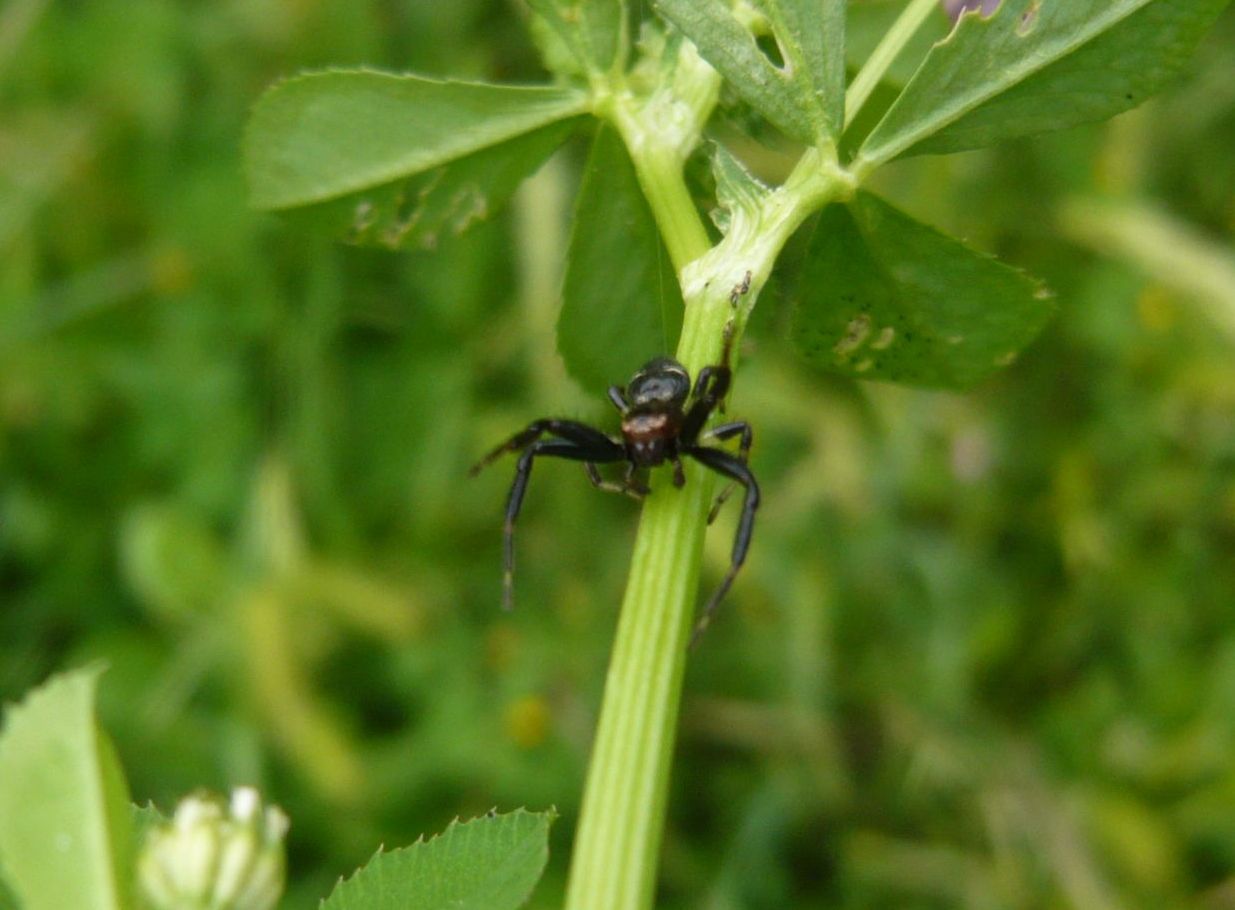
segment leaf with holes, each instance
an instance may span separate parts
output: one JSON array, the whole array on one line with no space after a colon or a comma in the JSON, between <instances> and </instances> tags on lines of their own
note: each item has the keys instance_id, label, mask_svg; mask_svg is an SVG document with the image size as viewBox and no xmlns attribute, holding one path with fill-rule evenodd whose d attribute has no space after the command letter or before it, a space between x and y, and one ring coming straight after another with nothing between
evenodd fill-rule
<instances>
[{"instance_id":1,"label":"leaf with holes","mask_svg":"<svg viewBox=\"0 0 1235 910\"><path fill-rule=\"evenodd\" d=\"M625 0L528 0L529 6L541 17L584 72L603 74L621 65L626 42L625 32L627 13Z\"/></svg>"},{"instance_id":2,"label":"leaf with holes","mask_svg":"<svg viewBox=\"0 0 1235 910\"><path fill-rule=\"evenodd\" d=\"M849 206L834 205L822 212L806 257L791 331L796 347L810 363L855 378L891 381L915 386L964 388L1011 361L1036 336L1054 310L1044 289L1029 277L914 220L869 193L860 192Z\"/></svg>"},{"instance_id":3,"label":"leaf with holes","mask_svg":"<svg viewBox=\"0 0 1235 910\"><path fill-rule=\"evenodd\" d=\"M301 210L297 215L340 236L351 244L389 248L434 248L442 239L458 235L493 216L505 206L524 179L536 171L578 126L579 117L551 124L406 179L355 193Z\"/></svg>"},{"instance_id":4,"label":"leaf with holes","mask_svg":"<svg viewBox=\"0 0 1235 910\"><path fill-rule=\"evenodd\" d=\"M656 0L656 9L694 42L702 56L725 77L735 92L785 134L811 145L835 140L843 118L844 64L843 50L845 11L844 0L759 0L755 5L769 23L785 65L779 67L760 49L751 26L736 15L731 4L720 0Z\"/></svg>"},{"instance_id":5,"label":"leaf with holes","mask_svg":"<svg viewBox=\"0 0 1235 910\"><path fill-rule=\"evenodd\" d=\"M842 0L758 0L758 5L768 17L791 81L803 107L815 127L814 142L825 139L835 140L841 128L844 116L846 3Z\"/></svg>"},{"instance_id":6,"label":"leaf with holes","mask_svg":"<svg viewBox=\"0 0 1235 910\"><path fill-rule=\"evenodd\" d=\"M119 910L129 905L132 824L126 786L111 743L97 727L94 715L94 698L99 672L96 668L58 676L6 710L0 742L0 851L8 884L24 910Z\"/></svg>"},{"instance_id":7,"label":"leaf with holes","mask_svg":"<svg viewBox=\"0 0 1235 910\"><path fill-rule=\"evenodd\" d=\"M571 375L587 389L599 390L632 374L652 354L673 352L682 324L683 304L678 282L625 147L611 127L601 126L594 140L578 199L563 289L563 303L557 326L557 346Z\"/></svg>"},{"instance_id":8,"label":"leaf with holes","mask_svg":"<svg viewBox=\"0 0 1235 910\"><path fill-rule=\"evenodd\" d=\"M379 852L349 879L340 881L329 897L322 902L320 910L514 910L525 902L539 879L548 857L548 833L554 814L519 810L505 815L492 815L450 825L440 836L389 852Z\"/></svg>"},{"instance_id":9,"label":"leaf with holes","mask_svg":"<svg viewBox=\"0 0 1235 910\"><path fill-rule=\"evenodd\" d=\"M275 85L257 103L247 129L245 141L249 186L254 206L273 211L322 202L409 178L584 112L587 97L580 91L562 88L501 86L477 83L449 82L363 70L337 70L303 75Z\"/></svg>"},{"instance_id":10,"label":"leaf with holes","mask_svg":"<svg viewBox=\"0 0 1235 910\"><path fill-rule=\"evenodd\" d=\"M1182 70L1197 42L1229 0L1004 0L999 9L987 19L975 12L964 15L948 38L934 47L908 86L865 142L858 157L858 168L873 166L903 155L949 152L986 146L1007 139L1103 119L1140 104Z\"/></svg>"}]
</instances>

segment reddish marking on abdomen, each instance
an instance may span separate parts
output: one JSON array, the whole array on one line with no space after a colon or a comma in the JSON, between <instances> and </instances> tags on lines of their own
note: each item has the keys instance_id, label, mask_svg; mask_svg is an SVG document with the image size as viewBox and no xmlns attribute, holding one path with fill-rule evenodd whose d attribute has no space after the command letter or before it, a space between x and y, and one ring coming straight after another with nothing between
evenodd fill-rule
<instances>
[{"instance_id":1,"label":"reddish marking on abdomen","mask_svg":"<svg viewBox=\"0 0 1235 910\"><path fill-rule=\"evenodd\" d=\"M673 415L666 413L637 414L626 418L622 423L621 427L623 434L628 440L633 441L668 438L676 434L677 430L676 421L672 420Z\"/></svg>"}]
</instances>

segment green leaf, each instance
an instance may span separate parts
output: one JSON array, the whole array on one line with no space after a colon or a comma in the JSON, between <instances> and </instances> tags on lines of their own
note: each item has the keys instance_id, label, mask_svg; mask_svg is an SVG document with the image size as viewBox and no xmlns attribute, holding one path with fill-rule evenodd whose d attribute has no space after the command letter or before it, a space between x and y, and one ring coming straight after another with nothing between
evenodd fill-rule
<instances>
[{"instance_id":1,"label":"green leaf","mask_svg":"<svg viewBox=\"0 0 1235 910\"><path fill-rule=\"evenodd\" d=\"M903 155L948 152L981 147L1006 139L1103 119L1139 104L1161 88L1183 68L1197 42L1229 0L1007 0L987 19L975 13L963 15L949 38L935 46L905 90L863 145L859 157L868 167Z\"/></svg>"},{"instance_id":2,"label":"green leaf","mask_svg":"<svg viewBox=\"0 0 1235 910\"><path fill-rule=\"evenodd\" d=\"M249 185L253 204L261 209L283 209L327 200L413 176L579 113L586 108L586 96L578 90L544 87L515 87L473 83L436 81L420 77L359 70L336 70L299 76L271 87L256 104L245 138Z\"/></svg>"},{"instance_id":3,"label":"green leaf","mask_svg":"<svg viewBox=\"0 0 1235 910\"><path fill-rule=\"evenodd\" d=\"M21 905L19 904L15 895L3 876L0 876L0 910L20 910Z\"/></svg>"},{"instance_id":4,"label":"green leaf","mask_svg":"<svg viewBox=\"0 0 1235 910\"><path fill-rule=\"evenodd\" d=\"M132 823L132 841L135 846L135 854L140 851L149 830L164 824L169 820L153 803L149 803L141 806L134 804L130 805L129 810Z\"/></svg>"},{"instance_id":5,"label":"green leaf","mask_svg":"<svg viewBox=\"0 0 1235 910\"><path fill-rule=\"evenodd\" d=\"M718 143L713 146L711 158L711 167L716 186L717 208L710 213L713 222L723 234L728 234L736 222L757 222L769 191L768 187L751 174L742 163L733 156L725 146Z\"/></svg>"},{"instance_id":6,"label":"green leaf","mask_svg":"<svg viewBox=\"0 0 1235 910\"><path fill-rule=\"evenodd\" d=\"M843 117L844 61L844 0L758 0L757 5L770 26L785 64L779 67L759 48L753 29L723 0L655 0L656 9L694 42L702 56L725 77L735 92L777 127L790 136L810 145L836 141Z\"/></svg>"},{"instance_id":7,"label":"green leaf","mask_svg":"<svg viewBox=\"0 0 1235 910\"><path fill-rule=\"evenodd\" d=\"M446 237L459 235L496 214L509 200L523 180L537 170L577 127L578 117L551 124L412 177L337 198L307 209L305 215L352 243L389 248L433 248Z\"/></svg>"},{"instance_id":8,"label":"green leaf","mask_svg":"<svg viewBox=\"0 0 1235 910\"><path fill-rule=\"evenodd\" d=\"M528 0L529 6L542 17L578 62L583 71L600 75L622 66L621 56L626 44L625 32L627 12L625 0Z\"/></svg>"},{"instance_id":9,"label":"green leaf","mask_svg":"<svg viewBox=\"0 0 1235 910\"><path fill-rule=\"evenodd\" d=\"M93 707L99 669L91 669L58 676L6 710L4 730L0 737L0 852L8 881L25 910L120 910L128 906L129 873L131 866L131 822L126 786L110 742L96 726Z\"/></svg>"},{"instance_id":10,"label":"green leaf","mask_svg":"<svg viewBox=\"0 0 1235 910\"><path fill-rule=\"evenodd\" d=\"M803 107L816 129L813 141L825 138L835 141L842 127L844 113L846 0L757 0L770 22Z\"/></svg>"},{"instance_id":11,"label":"green leaf","mask_svg":"<svg viewBox=\"0 0 1235 910\"><path fill-rule=\"evenodd\" d=\"M491 815L451 825L440 836L386 853L380 851L348 880L341 880L329 897L321 903L322 910L512 910L524 904L539 879L548 857L548 832L555 813L520 810L504 815Z\"/></svg>"},{"instance_id":12,"label":"green leaf","mask_svg":"<svg viewBox=\"0 0 1235 910\"><path fill-rule=\"evenodd\" d=\"M677 279L623 143L611 127L601 126L594 139L578 200L563 289L563 303L557 326L557 344L569 373L586 388L600 390L629 376L652 355L674 351L681 328L683 304Z\"/></svg>"},{"instance_id":13,"label":"green leaf","mask_svg":"<svg viewBox=\"0 0 1235 910\"><path fill-rule=\"evenodd\" d=\"M1031 278L916 221L869 193L860 192L849 206L834 205L822 212L807 254L791 330L795 345L810 363L855 378L892 381L915 386L960 388L972 385L997 368L1009 364L1037 334L1053 312L1048 293Z\"/></svg>"}]
</instances>

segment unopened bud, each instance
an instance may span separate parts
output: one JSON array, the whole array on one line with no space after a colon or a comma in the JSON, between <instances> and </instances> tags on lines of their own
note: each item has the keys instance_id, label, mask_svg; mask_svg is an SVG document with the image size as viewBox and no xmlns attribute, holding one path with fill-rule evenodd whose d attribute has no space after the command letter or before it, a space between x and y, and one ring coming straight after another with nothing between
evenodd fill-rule
<instances>
[{"instance_id":1,"label":"unopened bud","mask_svg":"<svg viewBox=\"0 0 1235 910\"><path fill-rule=\"evenodd\" d=\"M253 788L237 788L227 806L212 796L191 796L180 802L171 821L152 828L145 839L138 865L139 880L147 905L155 910L269 910L276 904L283 888L285 869L283 842L289 822L281 810L273 806L263 808L259 794Z\"/></svg>"}]
</instances>

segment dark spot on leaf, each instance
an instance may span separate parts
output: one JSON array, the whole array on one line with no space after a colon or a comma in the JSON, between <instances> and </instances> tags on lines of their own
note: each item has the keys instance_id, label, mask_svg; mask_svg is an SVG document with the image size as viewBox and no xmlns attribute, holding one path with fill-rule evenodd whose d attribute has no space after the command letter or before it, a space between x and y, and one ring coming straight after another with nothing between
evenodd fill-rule
<instances>
[{"instance_id":1,"label":"dark spot on leaf","mask_svg":"<svg viewBox=\"0 0 1235 910\"><path fill-rule=\"evenodd\" d=\"M1023 37L1033 31L1037 21L1040 5L1039 0L1035 0L1030 6L1022 15L1017 28L1017 34Z\"/></svg>"}]
</instances>

